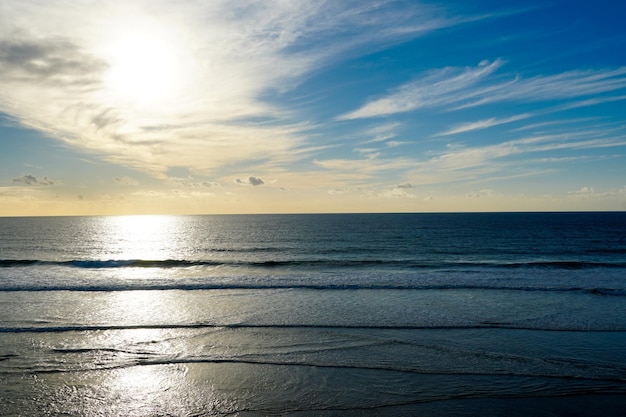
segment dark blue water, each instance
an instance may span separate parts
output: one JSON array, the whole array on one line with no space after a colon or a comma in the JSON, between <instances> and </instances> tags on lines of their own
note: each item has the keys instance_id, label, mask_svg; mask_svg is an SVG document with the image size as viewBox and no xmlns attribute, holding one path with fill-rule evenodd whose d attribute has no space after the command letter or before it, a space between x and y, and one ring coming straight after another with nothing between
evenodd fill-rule
<instances>
[{"instance_id":1,"label":"dark blue water","mask_svg":"<svg viewBox=\"0 0 626 417\"><path fill-rule=\"evenodd\" d=\"M0 218L0 415L234 415L249 416L272 415L503 415L622 415L626 405L626 213L494 213L490 214L398 214Z\"/></svg>"}]
</instances>

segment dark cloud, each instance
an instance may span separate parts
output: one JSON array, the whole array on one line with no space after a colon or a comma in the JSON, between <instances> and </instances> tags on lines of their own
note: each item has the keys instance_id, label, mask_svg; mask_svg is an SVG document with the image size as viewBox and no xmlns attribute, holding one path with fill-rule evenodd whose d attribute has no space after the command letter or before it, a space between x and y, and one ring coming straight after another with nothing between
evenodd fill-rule
<instances>
[{"instance_id":1,"label":"dark cloud","mask_svg":"<svg viewBox=\"0 0 626 417\"><path fill-rule=\"evenodd\" d=\"M86 86L98 84L102 72L107 68L105 62L91 55L84 53L74 44L68 41L60 39L40 39L36 40L0 40L0 77L17 81L33 83L53 83L57 85L72 86Z\"/></svg>"},{"instance_id":2,"label":"dark cloud","mask_svg":"<svg viewBox=\"0 0 626 417\"><path fill-rule=\"evenodd\" d=\"M238 184L256 186L263 185L266 183L260 178L251 176L246 179L242 180L243 179L238 178L234 181Z\"/></svg>"},{"instance_id":3,"label":"dark cloud","mask_svg":"<svg viewBox=\"0 0 626 417\"><path fill-rule=\"evenodd\" d=\"M401 189L408 189L413 188L413 185L409 183L404 183L406 184L401 184L396 186L396 188Z\"/></svg>"},{"instance_id":4,"label":"dark cloud","mask_svg":"<svg viewBox=\"0 0 626 417\"><path fill-rule=\"evenodd\" d=\"M50 186L55 184L52 180L45 176L41 179L29 174L28 174L21 177L12 179L14 183L19 183L31 186L31 185L40 186Z\"/></svg>"}]
</instances>

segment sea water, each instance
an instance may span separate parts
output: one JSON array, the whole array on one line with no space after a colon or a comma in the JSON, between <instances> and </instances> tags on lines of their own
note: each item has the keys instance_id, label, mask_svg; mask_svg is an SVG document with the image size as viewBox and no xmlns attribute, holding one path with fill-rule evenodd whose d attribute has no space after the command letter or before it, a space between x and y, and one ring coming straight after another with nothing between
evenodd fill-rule
<instances>
[{"instance_id":1,"label":"sea water","mask_svg":"<svg viewBox=\"0 0 626 417\"><path fill-rule=\"evenodd\" d=\"M520 416L623 416L626 409L626 213L487 213L481 214L394 214L77 217L0 218L0 416L64 415L71 416Z\"/></svg>"}]
</instances>

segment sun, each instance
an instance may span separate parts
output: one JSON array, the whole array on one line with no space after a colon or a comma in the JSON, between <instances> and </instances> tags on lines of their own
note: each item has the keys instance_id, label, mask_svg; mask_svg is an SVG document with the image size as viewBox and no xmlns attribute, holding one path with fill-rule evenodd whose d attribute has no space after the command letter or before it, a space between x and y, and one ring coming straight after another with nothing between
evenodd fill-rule
<instances>
[{"instance_id":1,"label":"sun","mask_svg":"<svg viewBox=\"0 0 626 417\"><path fill-rule=\"evenodd\" d=\"M113 91L137 100L154 100L170 94L175 86L179 71L175 57L168 45L162 41L147 34L130 34L114 46L114 52L110 62L111 66L106 81L108 85Z\"/></svg>"},{"instance_id":2,"label":"sun","mask_svg":"<svg viewBox=\"0 0 626 417\"><path fill-rule=\"evenodd\" d=\"M180 30L167 22L140 15L121 19L110 29L106 44L102 48L102 54L108 68L104 76L104 88L109 99L120 105L143 107L155 106L174 99L181 94L189 77L190 60L184 44L184 40Z\"/></svg>"}]
</instances>

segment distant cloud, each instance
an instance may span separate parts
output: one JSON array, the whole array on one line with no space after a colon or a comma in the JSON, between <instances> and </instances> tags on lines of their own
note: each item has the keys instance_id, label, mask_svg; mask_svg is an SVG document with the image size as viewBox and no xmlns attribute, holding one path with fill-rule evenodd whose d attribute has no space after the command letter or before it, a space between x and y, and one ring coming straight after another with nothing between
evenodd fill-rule
<instances>
[{"instance_id":1,"label":"distant cloud","mask_svg":"<svg viewBox=\"0 0 626 417\"><path fill-rule=\"evenodd\" d=\"M389 190L384 191L381 195L388 198L402 198L411 199L416 198L416 195L406 191L411 188L410 184L405 184L403 185L399 185ZM406 186L409 185L409 187Z\"/></svg>"},{"instance_id":2,"label":"distant cloud","mask_svg":"<svg viewBox=\"0 0 626 417\"><path fill-rule=\"evenodd\" d=\"M409 183L404 183L406 184L401 184L396 186L396 188L401 189L409 189L413 188L413 185Z\"/></svg>"},{"instance_id":3,"label":"distant cloud","mask_svg":"<svg viewBox=\"0 0 626 417\"><path fill-rule=\"evenodd\" d=\"M243 179L237 178L235 181L235 183L242 185L258 186L266 184L265 183L265 181L260 178L252 176L251 176L246 179L241 180Z\"/></svg>"},{"instance_id":4,"label":"distant cloud","mask_svg":"<svg viewBox=\"0 0 626 417\"><path fill-rule=\"evenodd\" d=\"M334 189L329 189L328 192L329 195L342 195L346 193L347 192L347 188L332 188Z\"/></svg>"},{"instance_id":5,"label":"distant cloud","mask_svg":"<svg viewBox=\"0 0 626 417\"><path fill-rule=\"evenodd\" d=\"M52 180L45 176L41 179L29 174L28 174L21 177L12 179L14 183L19 183L30 186L51 186L55 184Z\"/></svg>"},{"instance_id":6,"label":"distant cloud","mask_svg":"<svg viewBox=\"0 0 626 417\"><path fill-rule=\"evenodd\" d=\"M484 189L482 190L469 192L466 196L468 198L475 198L473 199L492 197L494 194L494 190L490 189Z\"/></svg>"},{"instance_id":7,"label":"distant cloud","mask_svg":"<svg viewBox=\"0 0 626 417\"><path fill-rule=\"evenodd\" d=\"M115 177L114 180L117 183L123 185L134 186L139 185L138 181L132 178L126 176L124 177Z\"/></svg>"},{"instance_id":8,"label":"distant cloud","mask_svg":"<svg viewBox=\"0 0 626 417\"><path fill-rule=\"evenodd\" d=\"M583 196L588 195L594 194L595 192L594 188L593 187L585 186L581 188L580 189L573 192L570 192L570 194Z\"/></svg>"},{"instance_id":9,"label":"distant cloud","mask_svg":"<svg viewBox=\"0 0 626 417\"><path fill-rule=\"evenodd\" d=\"M173 186L179 187L190 188L211 188L218 187L221 185L217 182L197 179L191 176L186 177L168 177L167 183Z\"/></svg>"}]
</instances>

